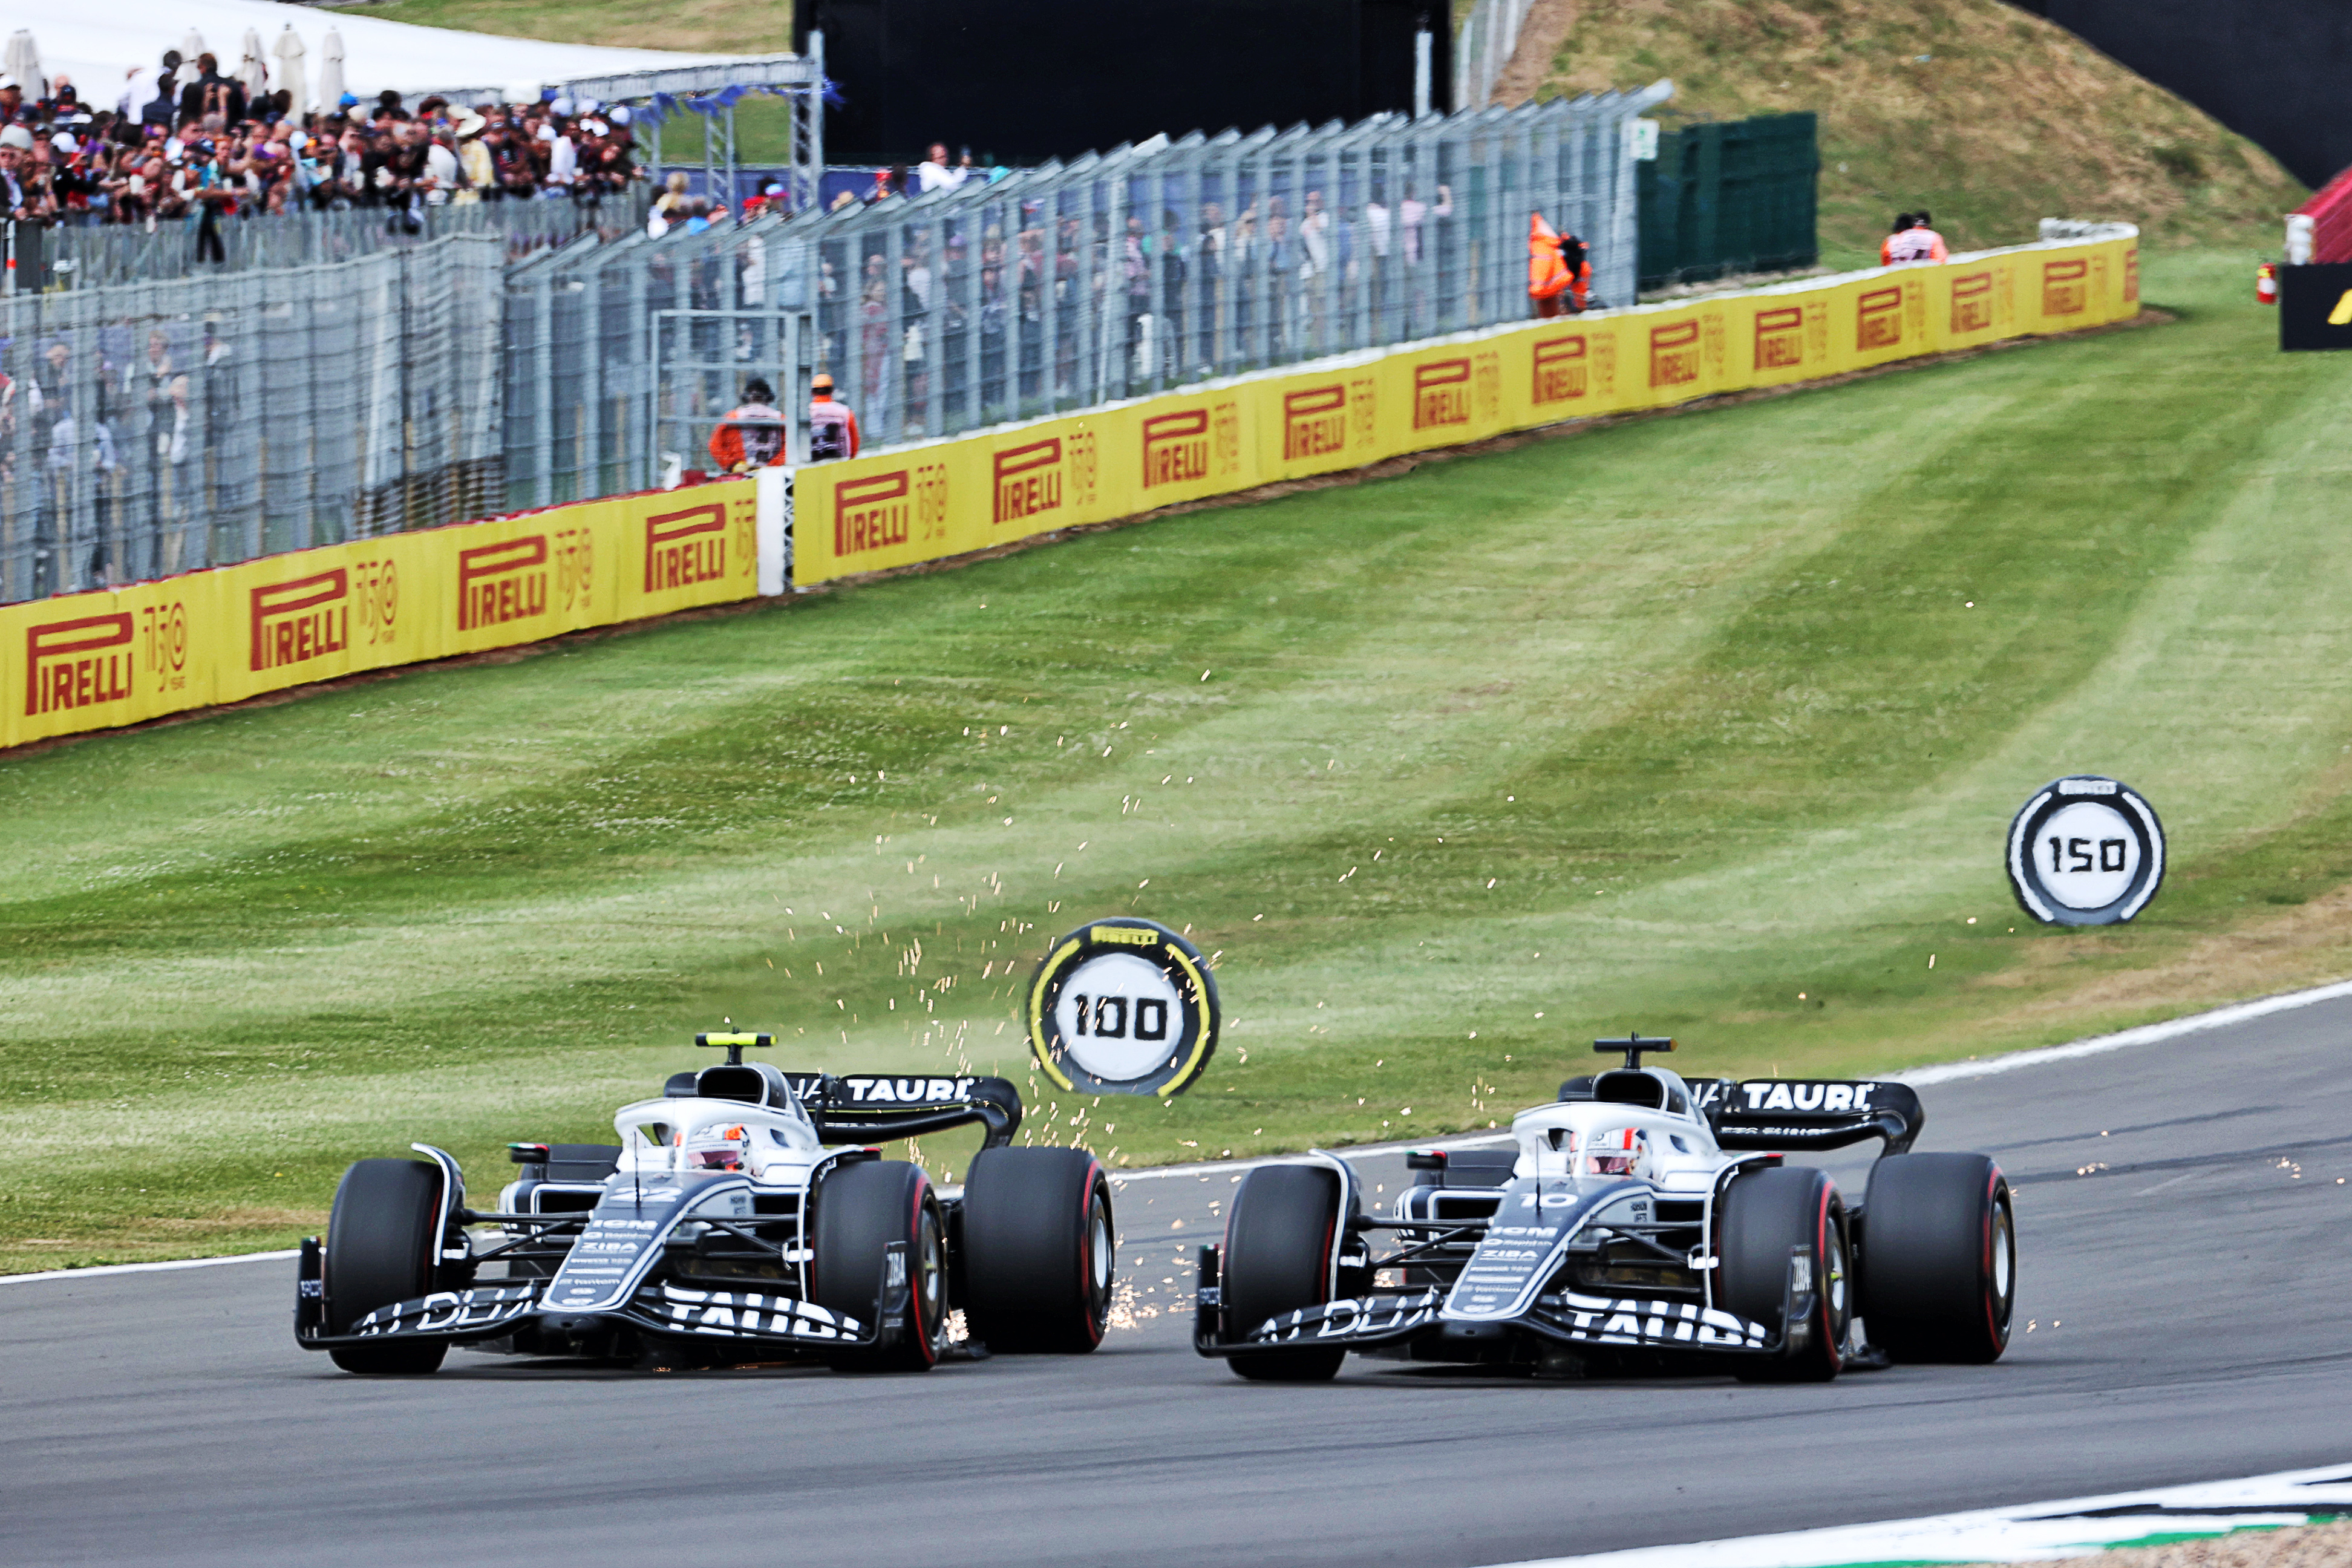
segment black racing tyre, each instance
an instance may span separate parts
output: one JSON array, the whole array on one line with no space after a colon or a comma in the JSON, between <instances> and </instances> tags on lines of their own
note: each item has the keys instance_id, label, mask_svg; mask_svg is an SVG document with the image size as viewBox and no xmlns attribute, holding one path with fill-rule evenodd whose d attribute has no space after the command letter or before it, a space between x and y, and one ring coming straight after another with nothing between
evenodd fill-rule
<instances>
[{"instance_id":1,"label":"black racing tyre","mask_svg":"<svg viewBox=\"0 0 2352 1568\"><path fill-rule=\"evenodd\" d=\"M967 1174L961 1220L964 1308L969 1332L995 1353L1086 1353L1101 1344L1106 1330L1116 1277L1116 1237L1107 1175L1097 1160L1084 1149L1043 1147L985 1149L976 1155Z\"/></svg>"},{"instance_id":2,"label":"black racing tyre","mask_svg":"<svg viewBox=\"0 0 2352 1568\"><path fill-rule=\"evenodd\" d=\"M893 1242L907 1242L912 1312L908 1335L895 1347L839 1354L830 1363L842 1370L920 1372L935 1365L946 1343L947 1282L944 1227L939 1205L925 1173L908 1162L863 1161L832 1169L822 1176L813 1198L810 1296L816 1304L868 1326L876 1322L887 1247Z\"/></svg>"},{"instance_id":3,"label":"black racing tyre","mask_svg":"<svg viewBox=\"0 0 2352 1568\"><path fill-rule=\"evenodd\" d=\"M2009 1342L2015 1290L2014 1209L2005 1178L1993 1159L1973 1152L1900 1154L1881 1159L1872 1170L1864 1206L1859 1304L1870 1340L1899 1362L1984 1364L2000 1358Z\"/></svg>"},{"instance_id":4,"label":"black racing tyre","mask_svg":"<svg viewBox=\"0 0 2352 1568\"><path fill-rule=\"evenodd\" d=\"M440 1247L441 1173L436 1166L410 1160L382 1158L360 1161L349 1168L334 1196L325 1246L324 1284L330 1313L329 1333L344 1335L371 1310L424 1296L434 1289ZM447 1351L446 1341L397 1341L330 1348L331 1359L343 1371L367 1374L425 1374L438 1370Z\"/></svg>"},{"instance_id":5,"label":"black racing tyre","mask_svg":"<svg viewBox=\"0 0 2352 1568\"><path fill-rule=\"evenodd\" d=\"M1221 1278L1224 1337L1239 1340L1271 1318L1329 1300L1333 1250L1341 1244L1340 1184L1337 1173L1318 1165L1272 1164L1251 1170L1235 1192L1230 1210L1223 1253ZM1230 1357L1229 1363L1236 1374L1254 1381L1311 1382L1334 1378L1345 1360L1344 1348L1316 1348Z\"/></svg>"},{"instance_id":6,"label":"black racing tyre","mask_svg":"<svg viewBox=\"0 0 2352 1568\"><path fill-rule=\"evenodd\" d=\"M1780 1166L1734 1177L1718 1207L1718 1300L1729 1312L1786 1332L1782 1321L1793 1249L1805 1248L1812 1256L1812 1328L1803 1349L1776 1360L1743 1359L1735 1373L1746 1381L1826 1381L1839 1374L1853 1306L1843 1205L1832 1180L1820 1169Z\"/></svg>"}]
</instances>

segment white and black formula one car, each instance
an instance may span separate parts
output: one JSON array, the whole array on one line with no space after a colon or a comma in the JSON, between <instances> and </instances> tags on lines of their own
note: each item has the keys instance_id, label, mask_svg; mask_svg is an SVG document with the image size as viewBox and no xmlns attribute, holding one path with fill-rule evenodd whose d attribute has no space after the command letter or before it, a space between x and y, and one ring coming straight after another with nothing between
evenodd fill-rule
<instances>
[{"instance_id":1,"label":"white and black formula one car","mask_svg":"<svg viewBox=\"0 0 2352 1568\"><path fill-rule=\"evenodd\" d=\"M844 1369L923 1371L949 1353L1091 1352L1104 1336L1114 1274L1114 1231L1108 1177L1082 1149L1007 1146L1023 1115L1018 1090L1003 1079L796 1075L742 1060L743 1047L772 1043L766 1034L698 1035L696 1043L727 1048L726 1063L672 1076L662 1097L624 1106L614 1117L620 1145L511 1144L520 1173L490 1213L469 1209L457 1161L421 1143L429 1162L377 1158L354 1163L338 1187L326 1238L302 1244L296 1310L297 1342L357 1373L429 1373L455 1343L525 1355L592 1357L677 1367L811 1358ZM961 1190L937 1188L917 1164L882 1160L869 1144L978 1122L986 1134ZM950 1345L950 1312L961 1310L968 1337Z\"/></svg>"},{"instance_id":2,"label":"white and black formula one car","mask_svg":"<svg viewBox=\"0 0 2352 1568\"><path fill-rule=\"evenodd\" d=\"M1718 1365L1747 1380L1820 1379L1895 1362L1990 1363L2007 1347L2016 1276L2012 1204L2002 1172L1986 1154L1909 1152L1925 1121L1916 1091L1898 1082L1715 1079L1696 1085L1641 1059L1674 1043L1639 1037L1595 1042L1625 1065L1562 1084L1558 1101L1518 1113L1510 1151L1442 1150L1408 1156L1418 1175L1385 1216L1365 1214L1361 1182L1348 1163L1327 1153L1254 1169L1235 1191L1223 1245L1202 1247L1195 1347L1249 1379L1302 1381L1333 1377L1348 1352L1396 1360L1521 1365L1566 1375ZM1849 1207L1827 1173L1784 1158L1879 1139L1864 1204Z\"/></svg>"}]
</instances>

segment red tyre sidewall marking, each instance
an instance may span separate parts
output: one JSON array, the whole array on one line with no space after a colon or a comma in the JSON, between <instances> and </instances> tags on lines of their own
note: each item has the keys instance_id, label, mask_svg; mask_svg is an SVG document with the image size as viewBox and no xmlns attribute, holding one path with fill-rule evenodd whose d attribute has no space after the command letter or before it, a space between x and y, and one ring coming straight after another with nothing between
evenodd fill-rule
<instances>
[{"instance_id":1,"label":"red tyre sidewall marking","mask_svg":"<svg viewBox=\"0 0 2352 1568\"><path fill-rule=\"evenodd\" d=\"M919 1170L908 1236L910 1310L916 1325L921 1354L926 1365L936 1364L937 1348L933 1341L933 1332L937 1326L924 1321L922 1294L919 1282L921 1265L920 1247L922 1218L930 1190L927 1174Z\"/></svg>"},{"instance_id":2,"label":"red tyre sidewall marking","mask_svg":"<svg viewBox=\"0 0 2352 1568\"><path fill-rule=\"evenodd\" d=\"M1099 1163L1090 1161L1081 1203L1080 1297L1085 1320L1084 1328L1089 1343L1098 1345L1102 1341L1107 1324L1097 1321L1086 1300L1091 1295L1094 1234L1090 1217L1098 1183L1107 1188L1107 1180ZM1111 1223L1107 1190L1105 1203L1107 1233ZM1106 1304L1115 1286L1115 1280L1106 1280Z\"/></svg>"},{"instance_id":3,"label":"red tyre sidewall marking","mask_svg":"<svg viewBox=\"0 0 2352 1568\"><path fill-rule=\"evenodd\" d=\"M1828 1266L1832 1253L1828 1244L1833 1231L1829 1211L1836 1192L1833 1185L1824 1177L1820 1183L1820 1197L1817 1217L1816 1264L1816 1292L1820 1306L1821 1331L1829 1346L1832 1367L1843 1369L1843 1345L1836 1337L1835 1310L1831 1295Z\"/></svg>"}]
</instances>

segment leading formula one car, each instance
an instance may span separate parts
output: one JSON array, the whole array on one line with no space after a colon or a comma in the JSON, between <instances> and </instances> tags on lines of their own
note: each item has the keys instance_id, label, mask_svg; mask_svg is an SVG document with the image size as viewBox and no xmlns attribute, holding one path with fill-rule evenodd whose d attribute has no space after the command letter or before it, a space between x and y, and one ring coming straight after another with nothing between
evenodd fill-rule
<instances>
[{"instance_id":1,"label":"leading formula one car","mask_svg":"<svg viewBox=\"0 0 2352 1568\"><path fill-rule=\"evenodd\" d=\"M793 1075L742 1060L743 1048L772 1044L767 1034L700 1034L696 1043L727 1048L726 1063L672 1076L662 1098L625 1105L614 1117L620 1145L510 1144L520 1172L492 1212L470 1210L457 1161L423 1143L411 1146L431 1162L380 1158L354 1163L339 1186L326 1238L303 1242L298 1275L296 1340L354 1373L430 1373L455 1343L529 1355L635 1360L670 1366L813 1358L844 1369L925 1371L950 1351L950 1312L961 1310L969 1337L992 1352L1087 1352L1102 1341L1110 1300L1115 1240L1108 1178L1094 1156L1079 1149L1008 1146L1023 1113L1018 1089L1003 1079ZM961 1191L939 1189L915 1163L881 1160L869 1143L976 1123L987 1130Z\"/></svg>"},{"instance_id":2,"label":"leading formula one car","mask_svg":"<svg viewBox=\"0 0 2352 1568\"><path fill-rule=\"evenodd\" d=\"M1223 1244L1202 1247L1195 1348L1252 1380L1304 1381L1333 1377L1349 1351L1387 1359L1528 1365L1570 1375L1635 1365L1722 1364L1744 1379L1823 1379L1894 1362L1990 1363L2007 1347L2015 1280L2014 1213L2001 1170L1983 1153L1911 1153L1925 1120L1916 1091L1896 1082L1718 1079L1696 1085L1641 1059L1674 1042L1638 1037L1594 1045L1624 1055L1623 1067L1563 1083L1558 1101L1517 1115L1511 1151L1433 1151L1408 1156L1419 1174L1385 1217L1368 1215L1355 1170L1329 1153L1251 1171L1233 1198ZM1879 1139L1864 1203L1849 1208L1824 1171L1784 1163L1785 1153L1832 1149Z\"/></svg>"}]
</instances>

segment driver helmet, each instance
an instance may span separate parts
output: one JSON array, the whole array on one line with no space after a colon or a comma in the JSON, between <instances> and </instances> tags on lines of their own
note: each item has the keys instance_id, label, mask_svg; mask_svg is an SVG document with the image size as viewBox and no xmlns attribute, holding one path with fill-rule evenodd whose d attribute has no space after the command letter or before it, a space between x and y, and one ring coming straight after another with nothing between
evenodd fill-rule
<instances>
[{"instance_id":1,"label":"driver helmet","mask_svg":"<svg viewBox=\"0 0 2352 1568\"><path fill-rule=\"evenodd\" d=\"M698 1129L689 1136L681 1136L682 1167L688 1171L740 1171L745 1168L748 1140L746 1128L739 1124Z\"/></svg>"},{"instance_id":2,"label":"driver helmet","mask_svg":"<svg viewBox=\"0 0 2352 1568\"><path fill-rule=\"evenodd\" d=\"M1645 1179L1652 1173L1648 1135L1638 1128L1623 1127L1593 1133L1583 1139L1579 1150L1579 1173L1616 1178Z\"/></svg>"}]
</instances>

